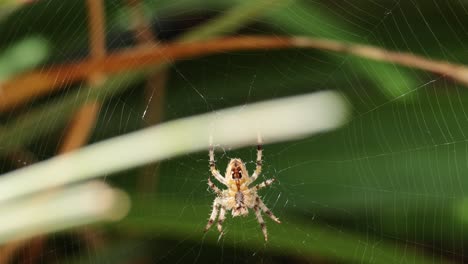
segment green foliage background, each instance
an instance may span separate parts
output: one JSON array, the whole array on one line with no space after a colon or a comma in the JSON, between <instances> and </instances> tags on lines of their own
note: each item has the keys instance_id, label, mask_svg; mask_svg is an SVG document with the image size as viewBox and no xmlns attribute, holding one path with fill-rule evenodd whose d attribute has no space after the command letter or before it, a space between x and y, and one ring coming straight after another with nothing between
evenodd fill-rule
<instances>
[{"instance_id":1,"label":"green foliage background","mask_svg":"<svg viewBox=\"0 0 468 264\"><path fill-rule=\"evenodd\" d=\"M336 131L302 140L265 146L265 176L278 178L278 184L262 193L266 203L283 221L283 225L267 222L271 241L264 245L257 223L251 215L246 219L227 219L227 235L218 241L218 234L213 230L204 235L202 231L209 213L213 195L207 192L206 181L208 175L207 152L165 161L159 165L158 182L153 193L140 194L135 187L142 169L125 172L107 180L131 192L134 205L129 216L119 223L95 226L97 231L108 239L104 249L98 251L77 246L69 239L55 246L61 261L95 263L127 263L133 259L147 260L151 263L179 262L264 262L273 263L324 260L341 263L436 263L463 260L467 234L465 227L468 214L465 190L468 185L468 148L466 132L468 127L468 89L448 79L412 69L321 51L287 50L276 51L229 53L181 62L171 66L165 109L165 119L170 120L236 105L327 89L339 90L347 96L353 107L353 116L348 125ZM186 31L185 40L234 33L316 36L412 52L431 58L466 64L466 50L468 5L461 1L223 1L203 0L153 1L145 0L145 11L164 30L160 33L171 35L178 31ZM86 11L83 1L45 0L4 13L0 25L0 45L4 51L31 37L37 37L50 62L68 60L76 54L84 56L87 44ZM41 159L52 157L57 145L57 137L73 110L90 98L85 87L70 87L67 91L30 104L24 108L4 116L0 132L0 152L4 154L18 146L26 145ZM144 127L141 117L146 105L143 88L144 75L112 76L102 90L91 95L106 100L92 140L97 141ZM121 45L115 37L128 30L128 9L119 1L106 1L109 45L113 47ZM253 148L218 153L218 167L222 170L230 157L242 157L252 169L255 152ZM202 30L190 32L193 23L203 21L212 16L218 18ZM73 254L63 254L62 247L71 247Z\"/></svg>"}]
</instances>

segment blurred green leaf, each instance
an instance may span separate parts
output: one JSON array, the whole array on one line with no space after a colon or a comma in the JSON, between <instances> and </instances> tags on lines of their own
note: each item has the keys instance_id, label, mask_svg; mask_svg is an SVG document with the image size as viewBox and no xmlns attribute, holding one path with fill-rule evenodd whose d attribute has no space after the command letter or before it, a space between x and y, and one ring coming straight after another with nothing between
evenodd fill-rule
<instances>
[{"instance_id":1,"label":"blurred green leaf","mask_svg":"<svg viewBox=\"0 0 468 264\"><path fill-rule=\"evenodd\" d=\"M26 1L16 0L0 0L0 21L4 19L13 12L19 8L24 4L26 3Z\"/></svg>"},{"instance_id":2,"label":"blurred green leaf","mask_svg":"<svg viewBox=\"0 0 468 264\"><path fill-rule=\"evenodd\" d=\"M295 1L286 9L277 11L268 17L271 25L289 34L304 35L308 35L339 40L345 42L359 43L368 44L368 37L363 30L354 28L354 24L347 23L330 14L326 6L318 4L307 4L303 1ZM408 94L411 90L420 85L409 72L408 70L385 64L367 61L366 63L362 63L360 59L356 59L352 57L345 57L338 60L345 65L347 69L352 69L358 72L359 75L364 76L373 81L378 88L391 99L409 98L407 97L400 97L401 95ZM333 73L328 78L333 78Z\"/></svg>"},{"instance_id":3,"label":"blurred green leaf","mask_svg":"<svg viewBox=\"0 0 468 264\"><path fill-rule=\"evenodd\" d=\"M401 245L370 236L362 237L356 234L321 225L312 221L305 221L292 218L286 215L282 218L283 222L280 226L267 219L267 225L270 235L269 242L265 244L258 224L252 215L246 218L241 217L233 219L229 217L226 221L226 234L221 239L224 246L235 246L241 245L254 251L262 249L289 255L301 254L304 258L323 257L331 259L349 262L376 263L433 263L434 259L430 257L425 257L419 252L404 249ZM218 241L219 232L213 228L204 236L203 232L204 222L200 221L200 217L205 219L209 212L210 203L200 204L193 199L188 205L186 201L158 197L141 199L134 197L133 213L118 225L119 229L123 229L133 232L137 232L145 236L156 234L184 240L202 241L214 244ZM442 259L438 259L438 263L443 263Z\"/></svg>"},{"instance_id":4,"label":"blurred green leaf","mask_svg":"<svg viewBox=\"0 0 468 264\"><path fill-rule=\"evenodd\" d=\"M19 42L14 44L6 50L0 54L0 81L10 78L16 74L32 69L38 65L42 62L48 57L50 50L48 41L43 38L39 37L27 37Z\"/></svg>"},{"instance_id":5,"label":"blurred green leaf","mask_svg":"<svg viewBox=\"0 0 468 264\"><path fill-rule=\"evenodd\" d=\"M210 20L196 30L194 30L183 35L179 40L183 42L188 42L212 38L216 36L232 33L241 28L242 26L252 22L254 18L262 16L266 10L275 9L279 7L282 2L286 2L286 0L257 0L255 1L249 1L239 4L228 10L221 16L216 19Z\"/></svg>"},{"instance_id":6,"label":"blurred green leaf","mask_svg":"<svg viewBox=\"0 0 468 264\"><path fill-rule=\"evenodd\" d=\"M65 264L100 263L114 263L112 264L128 263L140 258L145 255L146 252L151 252L152 249L148 245L143 243L140 241L125 241L121 242L112 243L111 246L107 246L91 254L83 256L79 256L74 258L69 257L61 261L61 263Z\"/></svg>"}]
</instances>

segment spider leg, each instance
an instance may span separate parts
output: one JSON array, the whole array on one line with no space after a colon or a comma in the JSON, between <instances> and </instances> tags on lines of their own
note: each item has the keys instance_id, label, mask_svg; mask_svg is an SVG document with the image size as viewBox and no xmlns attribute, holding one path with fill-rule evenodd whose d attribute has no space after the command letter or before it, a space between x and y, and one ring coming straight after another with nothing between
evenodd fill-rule
<instances>
[{"instance_id":1,"label":"spider leg","mask_svg":"<svg viewBox=\"0 0 468 264\"><path fill-rule=\"evenodd\" d=\"M214 149L212 145L210 145L209 152L209 162L210 170L213 176L220 182L225 185L227 185L227 184L224 178L219 172L220 171L216 170L215 164L214 153Z\"/></svg>"},{"instance_id":2,"label":"spider leg","mask_svg":"<svg viewBox=\"0 0 468 264\"><path fill-rule=\"evenodd\" d=\"M251 188L252 189L258 190L263 188L266 187L270 186L275 180L276 179L269 179L265 181L264 181L261 183L256 185Z\"/></svg>"},{"instance_id":3,"label":"spider leg","mask_svg":"<svg viewBox=\"0 0 468 264\"><path fill-rule=\"evenodd\" d=\"M220 196L221 194L222 196L222 191L212 182L210 178L208 178L208 185L216 194Z\"/></svg>"},{"instance_id":4,"label":"spider leg","mask_svg":"<svg viewBox=\"0 0 468 264\"><path fill-rule=\"evenodd\" d=\"M223 234L222 227L223 221L224 223L226 210L223 206L222 208L221 206L220 211L218 222L217 225L218 230L221 234L222 236Z\"/></svg>"},{"instance_id":5,"label":"spider leg","mask_svg":"<svg viewBox=\"0 0 468 264\"><path fill-rule=\"evenodd\" d=\"M261 141L259 137L259 142L257 146L257 156L256 165L256 169L252 175L250 179L250 183L254 182L260 174L262 169L262 150L263 152Z\"/></svg>"},{"instance_id":6,"label":"spider leg","mask_svg":"<svg viewBox=\"0 0 468 264\"><path fill-rule=\"evenodd\" d=\"M262 230L262 232L264 236L265 241L269 240L268 239L266 226L260 211L258 206L257 203L254 207L254 210L258 221Z\"/></svg>"},{"instance_id":7,"label":"spider leg","mask_svg":"<svg viewBox=\"0 0 468 264\"><path fill-rule=\"evenodd\" d=\"M213 208L208 222L204 230L204 232L208 231L208 230L213 224L216 219L218 212L220 204L219 203L217 199L216 198L213 204Z\"/></svg>"},{"instance_id":8,"label":"spider leg","mask_svg":"<svg viewBox=\"0 0 468 264\"><path fill-rule=\"evenodd\" d=\"M256 202L264 213L268 215L272 220L279 224L282 222L268 209L268 208L258 196L256 199Z\"/></svg>"}]
</instances>

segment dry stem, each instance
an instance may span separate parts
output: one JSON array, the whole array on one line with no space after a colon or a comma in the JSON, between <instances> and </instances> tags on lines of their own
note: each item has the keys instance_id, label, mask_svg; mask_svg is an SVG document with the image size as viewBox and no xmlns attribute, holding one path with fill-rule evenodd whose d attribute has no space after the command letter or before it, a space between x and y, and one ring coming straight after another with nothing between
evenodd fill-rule
<instances>
[{"instance_id":1,"label":"dry stem","mask_svg":"<svg viewBox=\"0 0 468 264\"><path fill-rule=\"evenodd\" d=\"M59 154L67 153L83 146L87 141L94 127L95 122L101 106L100 102L92 102L85 105L77 111L67 129L67 133L59 150ZM90 49L89 61L99 61L106 57L105 18L105 17L103 0L86 0L88 11L89 43ZM100 83L103 78L100 71L95 71L86 76L90 85L96 85Z\"/></svg>"},{"instance_id":2,"label":"dry stem","mask_svg":"<svg viewBox=\"0 0 468 264\"><path fill-rule=\"evenodd\" d=\"M97 72L111 74L125 71L145 68L152 65L217 53L244 50L256 50L294 48L302 48L317 49L348 54L383 62L391 63L423 70L449 77L463 84L468 86L468 68L464 65L428 59L411 53L392 51L367 45L351 44L332 40L304 37L242 36L244 37L229 37L189 43L177 43L165 45L140 47L112 54L100 60L92 60L88 59L82 62L65 65L55 66L45 70L35 71L21 76L3 84L3 90L0 99L0 111L6 111L17 105L25 102L36 96L48 93L66 84L82 80Z\"/></svg>"}]
</instances>

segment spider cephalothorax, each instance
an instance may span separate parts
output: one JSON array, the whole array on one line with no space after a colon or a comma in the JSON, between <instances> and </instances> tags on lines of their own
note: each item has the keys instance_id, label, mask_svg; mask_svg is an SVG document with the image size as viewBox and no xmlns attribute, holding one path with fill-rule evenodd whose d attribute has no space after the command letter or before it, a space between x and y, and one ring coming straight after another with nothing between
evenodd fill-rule
<instances>
[{"instance_id":1,"label":"spider cephalothorax","mask_svg":"<svg viewBox=\"0 0 468 264\"><path fill-rule=\"evenodd\" d=\"M281 223L266 206L256 192L262 188L271 185L274 179L270 179L252 187L248 186L255 181L261 172L262 162L262 148L259 143L257 150L257 155L256 170L250 178L244 163L239 158L231 159L227 168L224 178L215 167L214 152L212 146L209 151L210 161L210 170L213 176L220 182L228 187L226 190L221 190L212 183L210 177L208 180L208 185L217 195L214 201L213 208L209 221L205 229L206 232L213 224L217 216L219 209L218 230L222 233L222 224L225 219L226 210L231 210L233 218L240 215L244 216L248 214L249 207L254 210L258 221L260 224L265 240L267 240L267 234L266 227L261 212L262 211L277 223Z\"/></svg>"},{"instance_id":2,"label":"spider cephalothorax","mask_svg":"<svg viewBox=\"0 0 468 264\"><path fill-rule=\"evenodd\" d=\"M225 178L230 178L234 180L239 181L245 182L246 178L248 178L247 170L246 170L245 166L242 161L242 160L235 158L237 159L231 159L231 160L227 168L226 174Z\"/></svg>"}]
</instances>

